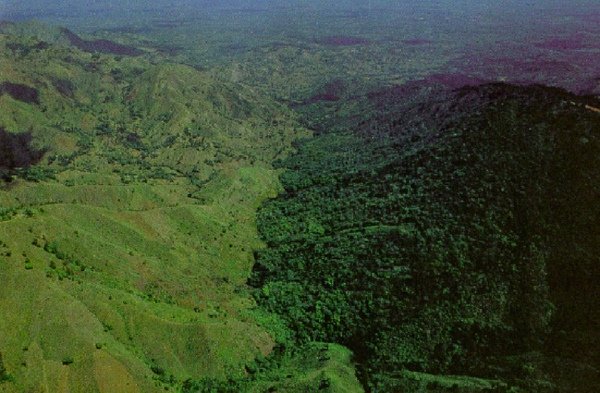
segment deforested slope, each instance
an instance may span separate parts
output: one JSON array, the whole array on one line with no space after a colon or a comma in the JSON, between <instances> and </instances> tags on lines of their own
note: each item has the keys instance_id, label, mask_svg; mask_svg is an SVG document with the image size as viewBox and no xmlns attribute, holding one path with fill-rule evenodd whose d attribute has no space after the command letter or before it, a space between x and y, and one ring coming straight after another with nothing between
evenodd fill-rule
<instances>
[{"instance_id":1,"label":"deforested slope","mask_svg":"<svg viewBox=\"0 0 600 393\"><path fill-rule=\"evenodd\" d=\"M292 139L306 134L290 111L241 85L231 86L187 66L147 60L146 56L126 57L84 52L68 46L43 43L31 35L0 34L0 126L10 154L30 153L27 159L0 166L3 178L0 193L0 351L4 363L2 391L101 392L150 392L177 388L185 379L244 374L244 364L271 351L273 339L253 318L253 301L244 286L252 265L252 249L262 246L255 227L255 210L263 199L278 192L278 179L270 161L287 153Z\"/></svg>"}]
</instances>

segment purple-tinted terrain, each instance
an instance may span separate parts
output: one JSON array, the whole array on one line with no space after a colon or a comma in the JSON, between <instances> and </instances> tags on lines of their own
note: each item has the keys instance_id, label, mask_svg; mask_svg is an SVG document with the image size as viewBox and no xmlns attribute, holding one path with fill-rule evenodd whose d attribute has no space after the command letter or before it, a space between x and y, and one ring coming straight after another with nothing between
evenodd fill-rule
<instances>
[{"instance_id":1,"label":"purple-tinted terrain","mask_svg":"<svg viewBox=\"0 0 600 393\"><path fill-rule=\"evenodd\" d=\"M153 25L158 28L171 28L180 26L182 23L183 22L165 21L155 21Z\"/></svg>"},{"instance_id":2,"label":"purple-tinted terrain","mask_svg":"<svg viewBox=\"0 0 600 393\"><path fill-rule=\"evenodd\" d=\"M34 88L26 85L8 82L2 82L0 85L0 94L7 94L16 100L31 104L40 104L38 91Z\"/></svg>"},{"instance_id":3,"label":"purple-tinted terrain","mask_svg":"<svg viewBox=\"0 0 600 393\"><path fill-rule=\"evenodd\" d=\"M485 84L491 81L460 74L444 73L430 75L418 80L410 81L406 83L389 88L385 88L371 92L367 96L370 102L376 106L385 105L380 103L388 103L392 100L405 100L410 101L422 95L429 97L432 91L447 92L465 87L472 87Z\"/></svg>"},{"instance_id":4,"label":"purple-tinted terrain","mask_svg":"<svg viewBox=\"0 0 600 393\"><path fill-rule=\"evenodd\" d=\"M508 40L498 41L491 47L465 48L463 53L448 64L449 68L463 74L476 78L494 81L503 81L519 84L528 84L537 83L564 88L578 94L600 94L600 68L600 35L593 32L600 26L587 22L574 27L552 30L550 23L544 35L532 35L523 40ZM586 18L592 18L594 14L589 14Z\"/></svg>"},{"instance_id":5,"label":"purple-tinted terrain","mask_svg":"<svg viewBox=\"0 0 600 393\"><path fill-rule=\"evenodd\" d=\"M403 40L402 43L406 44L404 45L417 46L424 45L428 45L433 43L433 41L425 39L419 38L414 38L416 39L411 39Z\"/></svg>"},{"instance_id":6,"label":"purple-tinted terrain","mask_svg":"<svg viewBox=\"0 0 600 393\"><path fill-rule=\"evenodd\" d=\"M438 85L446 87L451 89L455 89L467 86L477 86L487 82L486 80L462 74L446 73L441 73L439 74L434 74L430 75L423 79L417 82L418 84L433 85Z\"/></svg>"},{"instance_id":7,"label":"purple-tinted terrain","mask_svg":"<svg viewBox=\"0 0 600 393\"><path fill-rule=\"evenodd\" d=\"M346 89L345 83L341 79L337 79L333 81L326 84L321 90L321 91L303 102L302 105L312 104L319 102L331 102L340 101L341 97Z\"/></svg>"},{"instance_id":8,"label":"purple-tinted terrain","mask_svg":"<svg viewBox=\"0 0 600 393\"><path fill-rule=\"evenodd\" d=\"M594 62L600 61L600 54L595 54L584 52L577 52L567 55L560 53L554 56L542 54L524 54L520 56L518 52L511 56L501 56L470 54L453 62L453 67L470 76L487 80L499 80L519 84L541 83L564 88L578 94L599 94L598 74L595 70Z\"/></svg>"},{"instance_id":9,"label":"purple-tinted terrain","mask_svg":"<svg viewBox=\"0 0 600 393\"><path fill-rule=\"evenodd\" d=\"M112 41L103 39L95 40L84 40L70 30L63 28L62 32L72 45L83 51L94 53L98 52L126 56L138 56L143 54L144 52L136 48L116 43Z\"/></svg>"},{"instance_id":10,"label":"purple-tinted terrain","mask_svg":"<svg viewBox=\"0 0 600 393\"><path fill-rule=\"evenodd\" d=\"M600 25L600 12L593 12L589 13L577 15L576 15L578 19L584 22L586 22L597 25Z\"/></svg>"},{"instance_id":11,"label":"purple-tinted terrain","mask_svg":"<svg viewBox=\"0 0 600 393\"><path fill-rule=\"evenodd\" d=\"M326 37L318 41L320 43L329 46L350 46L370 44L369 40L357 37L347 36L332 36L330 37Z\"/></svg>"},{"instance_id":12,"label":"purple-tinted terrain","mask_svg":"<svg viewBox=\"0 0 600 393\"><path fill-rule=\"evenodd\" d=\"M563 38L554 38L548 39L538 43L535 45L537 48L554 50L561 51L572 50L576 50L590 48L591 46L587 41L585 36L579 34Z\"/></svg>"},{"instance_id":13,"label":"purple-tinted terrain","mask_svg":"<svg viewBox=\"0 0 600 393\"><path fill-rule=\"evenodd\" d=\"M76 87L73 82L70 81L65 79L53 78L51 81L53 85L62 96L69 98L73 98Z\"/></svg>"}]
</instances>

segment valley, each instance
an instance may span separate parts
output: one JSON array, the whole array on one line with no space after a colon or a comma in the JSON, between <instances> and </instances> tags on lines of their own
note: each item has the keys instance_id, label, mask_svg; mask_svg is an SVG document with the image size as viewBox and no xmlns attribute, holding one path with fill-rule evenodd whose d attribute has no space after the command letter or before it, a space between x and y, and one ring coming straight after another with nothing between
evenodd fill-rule
<instances>
[{"instance_id":1,"label":"valley","mask_svg":"<svg viewBox=\"0 0 600 393\"><path fill-rule=\"evenodd\" d=\"M179 6L160 0L151 7L138 2L90 6L39 3L28 8L15 2L0 6L0 83L0 392L329 392L594 393L600 384L598 280L600 247L598 220L600 138L597 5L592 2L504 5L435 2L318 4L312 2L228 1L204 6L181 0Z\"/></svg>"}]
</instances>

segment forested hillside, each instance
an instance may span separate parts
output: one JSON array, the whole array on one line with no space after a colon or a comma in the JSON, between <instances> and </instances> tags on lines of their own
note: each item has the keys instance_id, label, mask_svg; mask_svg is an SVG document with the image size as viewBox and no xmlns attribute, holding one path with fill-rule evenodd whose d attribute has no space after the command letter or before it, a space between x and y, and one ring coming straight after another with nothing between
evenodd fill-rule
<instances>
[{"instance_id":1,"label":"forested hillside","mask_svg":"<svg viewBox=\"0 0 600 393\"><path fill-rule=\"evenodd\" d=\"M372 95L371 109L358 126L332 130L299 144L299 151L281 162L285 192L261 208L257 225L269 248L259 252L251 281L260 305L283 316L298 342L331 341L346 345L355 352L362 380L375 392L408 392L455 386L460 392L492 389L533 392L593 392L598 385L598 309L600 237L598 197L600 193L600 117L594 109L599 101L540 86L524 87L496 84L449 91L445 90L406 93L397 89ZM409 372L475 376L490 380L487 386L480 381L417 377Z\"/></svg>"}]
</instances>

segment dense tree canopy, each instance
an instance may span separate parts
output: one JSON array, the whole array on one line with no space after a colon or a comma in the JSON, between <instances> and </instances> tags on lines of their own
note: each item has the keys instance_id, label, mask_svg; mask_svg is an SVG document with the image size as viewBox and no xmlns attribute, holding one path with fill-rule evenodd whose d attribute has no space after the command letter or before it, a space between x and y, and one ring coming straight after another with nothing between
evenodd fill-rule
<instances>
[{"instance_id":1,"label":"dense tree canopy","mask_svg":"<svg viewBox=\"0 0 600 393\"><path fill-rule=\"evenodd\" d=\"M545 378L515 371L499 360L559 345L548 333L562 329L586 308L582 303L573 304L572 284L578 287L577 299L593 298L599 271L595 255L599 255L598 207L593 201L598 197L599 140L600 118L584 107L585 102L560 90L541 87L524 88L498 84L446 93L436 100L408 103L391 95L358 128L325 133L300 145L299 152L282 163L289 170L281 177L286 191L277 199L266 203L259 215L259 228L269 247L258 253L252 284L260 288L256 296L262 306L283 316L299 341L335 341L354 349L364 378L373 387L395 386L385 381L401 369L504 378L537 391L548 385ZM576 330L590 339L594 325L569 326L567 333ZM568 271L569 284L557 279Z\"/></svg>"}]
</instances>

